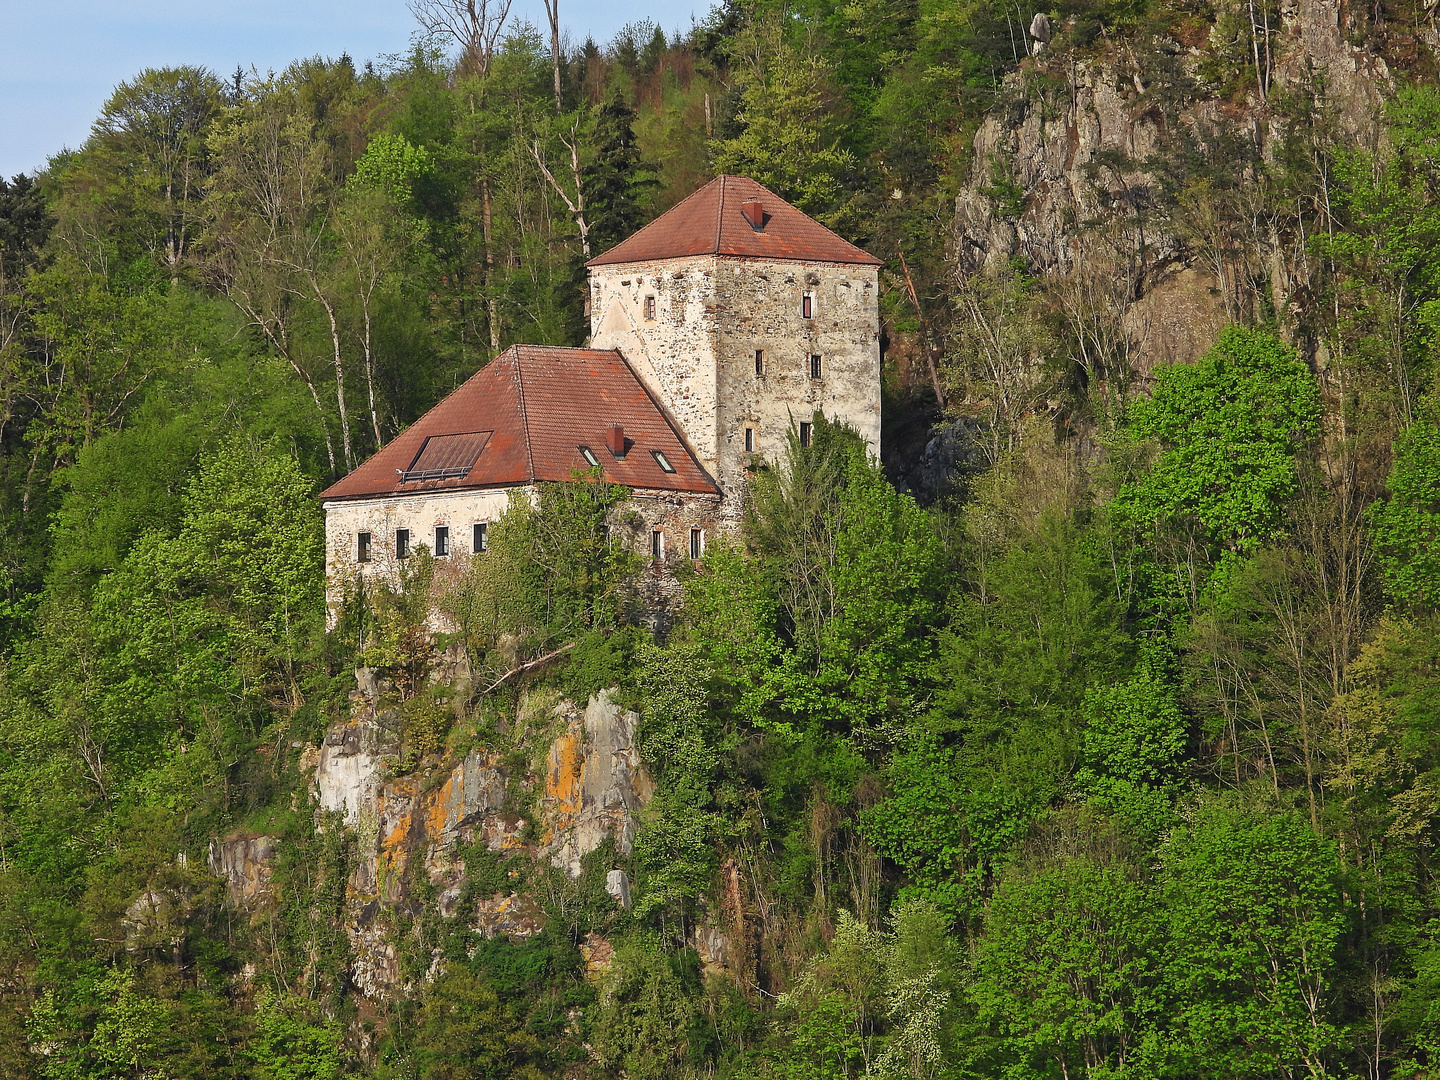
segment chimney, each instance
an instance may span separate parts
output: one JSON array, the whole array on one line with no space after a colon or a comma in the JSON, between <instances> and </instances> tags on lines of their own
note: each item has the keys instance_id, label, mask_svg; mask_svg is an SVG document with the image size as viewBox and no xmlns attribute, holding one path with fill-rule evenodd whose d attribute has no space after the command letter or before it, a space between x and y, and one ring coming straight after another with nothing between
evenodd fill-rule
<instances>
[{"instance_id":1,"label":"chimney","mask_svg":"<svg viewBox=\"0 0 1440 1080\"><path fill-rule=\"evenodd\" d=\"M765 212L761 202L752 199L742 204L741 212L755 231L763 231L765 222Z\"/></svg>"},{"instance_id":2,"label":"chimney","mask_svg":"<svg viewBox=\"0 0 1440 1080\"><path fill-rule=\"evenodd\" d=\"M626 451L626 441L623 427L617 423L607 430L605 434L606 444L611 453L617 458L624 459Z\"/></svg>"}]
</instances>

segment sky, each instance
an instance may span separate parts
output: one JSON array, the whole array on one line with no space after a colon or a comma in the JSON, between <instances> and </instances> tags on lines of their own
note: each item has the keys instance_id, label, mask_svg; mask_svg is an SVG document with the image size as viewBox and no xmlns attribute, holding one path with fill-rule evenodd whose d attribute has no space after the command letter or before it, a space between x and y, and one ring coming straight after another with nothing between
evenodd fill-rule
<instances>
[{"instance_id":1,"label":"sky","mask_svg":"<svg viewBox=\"0 0 1440 1080\"><path fill-rule=\"evenodd\" d=\"M348 54L359 63L406 52L417 24L402 0L0 0L0 177L35 171L62 148L80 146L113 87L148 67L202 65L225 77L236 69L279 70L300 56ZM688 30L693 18L704 18L712 4L707 0L561 0L561 23L573 40L583 41L587 34L604 44L624 24L649 17L670 32ZM514 0L510 18L545 25L542 0Z\"/></svg>"}]
</instances>

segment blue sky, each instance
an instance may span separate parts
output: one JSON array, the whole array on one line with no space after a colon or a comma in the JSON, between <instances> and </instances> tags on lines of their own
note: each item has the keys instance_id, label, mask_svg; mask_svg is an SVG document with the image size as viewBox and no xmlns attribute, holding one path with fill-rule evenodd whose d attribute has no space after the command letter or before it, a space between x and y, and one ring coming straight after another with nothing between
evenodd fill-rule
<instances>
[{"instance_id":1,"label":"blue sky","mask_svg":"<svg viewBox=\"0 0 1440 1080\"><path fill-rule=\"evenodd\" d=\"M238 66L279 70L299 56L350 54L357 62L405 52L416 24L402 0L17 0L0 0L0 177L41 168L49 156L68 146L78 146L115 85L147 68L199 63L226 77ZM561 0L561 23L577 42L589 34L604 43L625 23L650 17L668 30L688 30L693 15L702 19L711 6L709 0ZM544 24L542 0L514 0L511 17Z\"/></svg>"}]
</instances>

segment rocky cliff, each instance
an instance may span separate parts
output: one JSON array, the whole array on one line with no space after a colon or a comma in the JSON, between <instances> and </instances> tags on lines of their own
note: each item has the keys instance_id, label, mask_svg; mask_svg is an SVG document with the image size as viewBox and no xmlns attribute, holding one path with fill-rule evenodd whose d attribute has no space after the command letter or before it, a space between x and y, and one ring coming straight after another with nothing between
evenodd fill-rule
<instances>
[{"instance_id":1,"label":"rocky cliff","mask_svg":"<svg viewBox=\"0 0 1440 1080\"><path fill-rule=\"evenodd\" d=\"M545 875L509 873L519 887L479 892L467 878L465 852L478 850L522 860L524 865L579 879L585 858L608 844L614 862L599 868L600 879L618 908L630 906L630 883L623 864L631 853L642 809L652 790L636 749L637 715L618 705L609 691L599 692L582 706L543 689L522 696L508 738L491 748L459 722L450 749L399 775L394 692L374 670L360 670L348 720L330 726L322 743L302 753L321 829L347 829L355 840L345 888L345 928L352 958L350 977L364 996L375 999L392 995L404 982L399 962L401 924L426 910L446 920L458 920L476 936L528 937L544 927L546 909L526 882L543 881ZM274 837L241 833L211 843L210 869L225 881L233 904L254 911L266 902L277 845ZM592 963L602 967L610 951L598 938L585 944Z\"/></svg>"},{"instance_id":2,"label":"rocky cliff","mask_svg":"<svg viewBox=\"0 0 1440 1080\"><path fill-rule=\"evenodd\" d=\"M975 135L973 174L955 199L953 265L962 276L1017 260L1053 281L1104 274L1105 283L1067 286L1094 301L1096 291L1106 292L1134 342L1139 367L1192 358L1212 341L1216 330L1261 290L1283 317L1304 289L1303 244L1257 198L1257 165L1271 160L1303 116L1341 144L1372 147L1382 138L1382 100L1396 82L1381 55L1355 41L1347 6L1340 0L1281 0L1278 23L1262 39L1259 67L1227 67L1220 23L1172 26L1078 47L1062 29L1008 81L1006 92ZM1181 161L1207 160L1222 174L1217 182L1184 170Z\"/></svg>"}]
</instances>

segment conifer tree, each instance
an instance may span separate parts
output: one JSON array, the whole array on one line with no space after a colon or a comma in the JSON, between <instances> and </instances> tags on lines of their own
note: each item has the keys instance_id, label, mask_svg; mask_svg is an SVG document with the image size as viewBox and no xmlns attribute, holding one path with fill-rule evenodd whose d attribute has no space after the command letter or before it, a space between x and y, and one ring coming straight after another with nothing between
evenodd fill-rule
<instances>
[{"instance_id":1,"label":"conifer tree","mask_svg":"<svg viewBox=\"0 0 1440 1080\"><path fill-rule=\"evenodd\" d=\"M648 194L659 185L656 166L643 160L633 126L636 114L618 91L613 93L600 108L594 133L596 157L584 173L587 203L590 208L591 240L596 253L605 251L627 237L646 222Z\"/></svg>"}]
</instances>

